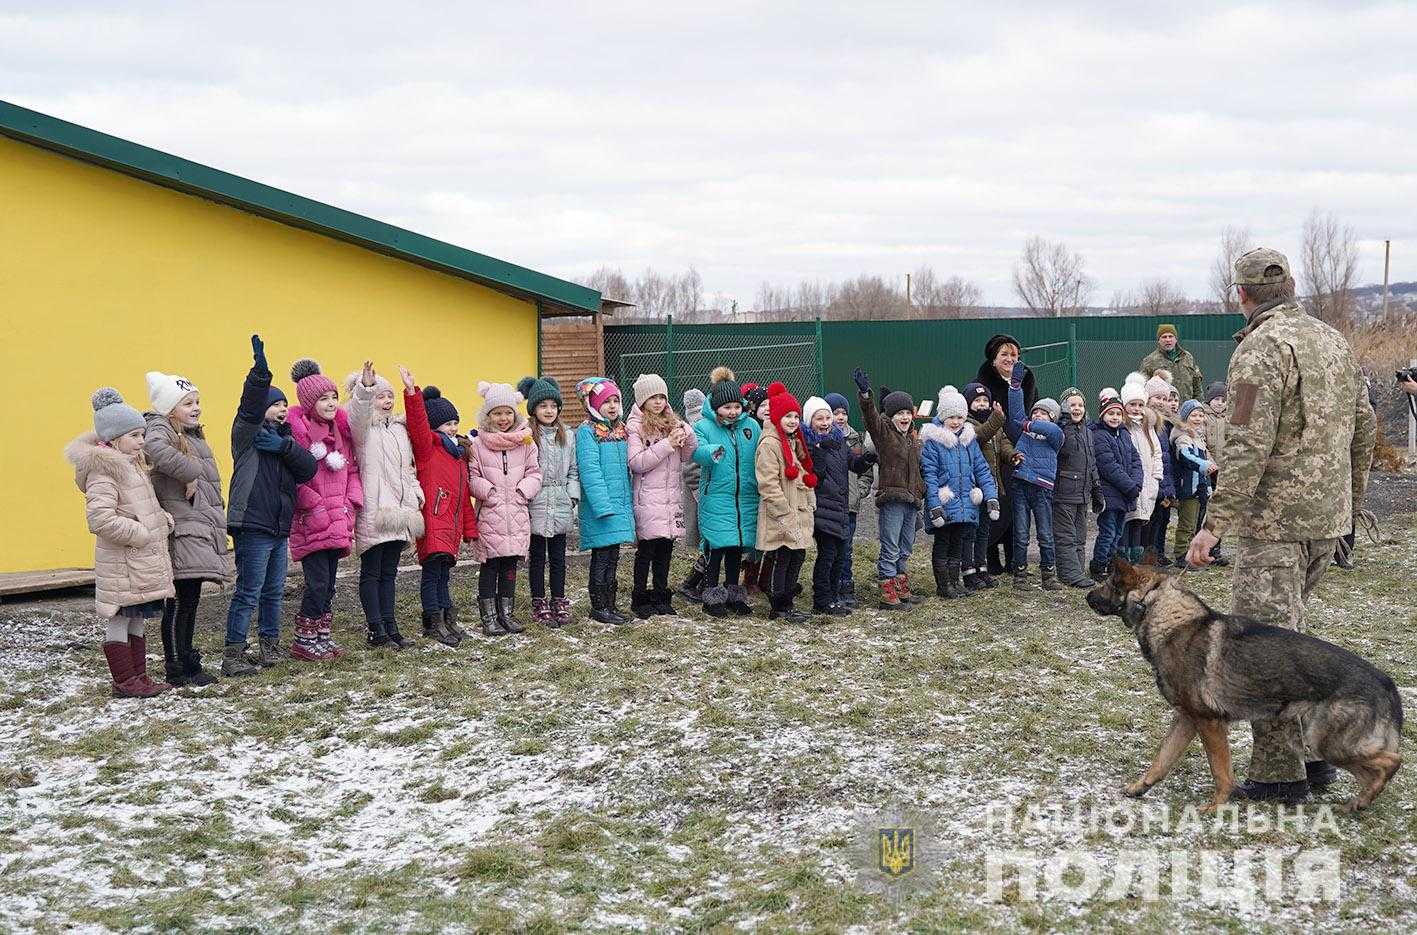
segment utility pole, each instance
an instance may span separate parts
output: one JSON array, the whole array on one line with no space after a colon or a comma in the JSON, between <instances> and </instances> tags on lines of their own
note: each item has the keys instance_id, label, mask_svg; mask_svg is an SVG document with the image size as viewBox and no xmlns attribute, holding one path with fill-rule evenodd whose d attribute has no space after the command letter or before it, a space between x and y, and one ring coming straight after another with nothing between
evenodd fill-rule
<instances>
[{"instance_id":1,"label":"utility pole","mask_svg":"<svg viewBox=\"0 0 1417 935\"><path fill-rule=\"evenodd\" d=\"M1389 302L1390 249L1391 241L1385 239L1385 251L1384 276L1382 302L1382 310L1383 320L1386 321L1388 312Z\"/></svg>"},{"instance_id":2,"label":"utility pole","mask_svg":"<svg viewBox=\"0 0 1417 935\"><path fill-rule=\"evenodd\" d=\"M912 274L908 272L906 274L906 299L907 311L909 310L912 304Z\"/></svg>"}]
</instances>

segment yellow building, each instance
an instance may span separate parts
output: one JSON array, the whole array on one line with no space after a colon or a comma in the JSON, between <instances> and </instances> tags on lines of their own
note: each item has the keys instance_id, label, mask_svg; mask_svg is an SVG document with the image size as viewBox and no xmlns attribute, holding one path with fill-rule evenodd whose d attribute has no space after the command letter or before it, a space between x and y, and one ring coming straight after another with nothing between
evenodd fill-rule
<instances>
[{"instance_id":1,"label":"yellow building","mask_svg":"<svg viewBox=\"0 0 1417 935\"><path fill-rule=\"evenodd\" d=\"M151 369L183 375L200 387L205 429L228 481L230 474L229 429L250 360L249 335L262 334L277 383L295 400L288 367L295 358L311 356L339 383L368 357L397 384L396 363L409 366L422 384L437 384L470 423L480 402L474 389L479 379L510 382L537 371L541 315L594 313L601 297L594 290L0 101L0 320L3 324L6 443L0 446L0 574L92 566L93 545L71 469L60 453L68 440L93 427L89 396L96 387L112 384L141 412L148 404L143 374Z\"/></svg>"}]
</instances>

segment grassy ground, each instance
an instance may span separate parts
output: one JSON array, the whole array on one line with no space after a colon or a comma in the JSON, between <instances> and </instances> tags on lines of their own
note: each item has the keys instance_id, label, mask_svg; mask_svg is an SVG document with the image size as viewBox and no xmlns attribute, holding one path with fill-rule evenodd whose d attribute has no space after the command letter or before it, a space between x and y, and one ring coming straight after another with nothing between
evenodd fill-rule
<instances>
[{"instance_id":1,"label":"grassy ground","mask_svg":"<svg viewBox=\"0 0 1417 935\"><path fill-rule=\"evenodd\" d=\"M0 709L0 930L562 930L566 929L1033 930L1402 930L1417 927L1414 772L1404 769L1370 812L1316 829L1250 830L1247 820L1275 815L1273 807L1243 810L1240 830L1138 828L1125 835L1074 827L998 830L999 809L1021 817L1030 806L1113 810L1124 816L1205 801L1210 779L1197 750L1140 805L1117 794L1150 760L1168 717L1146 666L1118 620L1091 615L1078 592L1017 596L1005 588L948 605L933 599L908 616L869 611L835 622L786 629L761 619L711 622L698 611L618 629L589 624L491 641L475 639L454 651L426 642L403 654L366 652L347 580L335 624L352 654L334 665L280 667L256 677L143 702L108 697L90 602L76 597L0 608L0 649L6 690ZM1046 861L1080 850L1111 867L1125 850L1293 850L1321 846L1339 849L1342 893L1336 902L1304 903L1288 880L1278 896L1241 907L1163 888L1154 902L1124 888L1117 899L987 899L985 865L992 850L1026 851ZM1386 548L1365 547L1357 573L1330 572L1311 605L1311 629L1368 657L1406 686L1417 685L1417 636L1409 625L1416 522L1409 513L1385 524ZM877 812L910 809L918 833L915 886L895 900L871 865ZM1228 580L1216 571L1189 578L1216 607L1228 605ZM416 620L416 579L400 579L402 619ZM472 607L471 576L462 571L454 583L461 605ZM1320 803L1343 803L1354 789L1347 775ZM1239 765L1248 760L1248 729L1232 730ZM207 625L200 640L213 659L221 636ZM857 575L867 575L874 545L857 550ZM226 604L210 596L203 620L214 622ZM572 578L584 613L584 568ZM928 541L915 559L923 581Z\"/></svg>"}]
</instances>

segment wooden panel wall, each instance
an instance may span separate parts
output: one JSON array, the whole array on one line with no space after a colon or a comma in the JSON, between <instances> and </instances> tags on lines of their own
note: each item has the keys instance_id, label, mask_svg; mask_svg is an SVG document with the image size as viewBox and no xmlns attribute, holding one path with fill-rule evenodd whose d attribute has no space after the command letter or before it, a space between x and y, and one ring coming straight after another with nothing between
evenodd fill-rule
<instances>
[{"instance_id":1,"label":"wooden panel wall","mask_svg":"<svg viewBox=\"0 0 1417 935\"><path fill-rule=\"evenodd\" d=\"M585 419L585 412L574 390L576 383L585 377L603 375L604 365L603 338L597 321L593 319L570 322L542 321L541 375L554 378L561 387L564 402L563 419L567 426L573 429Z\"/></svg>"}]
</instances>

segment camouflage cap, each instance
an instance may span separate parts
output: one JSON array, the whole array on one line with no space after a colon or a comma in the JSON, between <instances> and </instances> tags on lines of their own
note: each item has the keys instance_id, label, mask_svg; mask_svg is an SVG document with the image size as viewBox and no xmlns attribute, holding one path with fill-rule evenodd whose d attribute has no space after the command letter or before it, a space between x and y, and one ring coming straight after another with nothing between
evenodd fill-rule
<instances>
[{"instance_id":1,"label":"camouflage cap","mask_svg":"<svg viewBox=\"0 0 1417 935\"><path fill-rule=\"evenodd\" d=\"M1236 259L1234 266L1234 280L1232 285L1257 285L1282 283L1291 276L1288 259L1281 253L1273 249L1260 247L1250 250Z\"/></svg>"}]
</instances>

